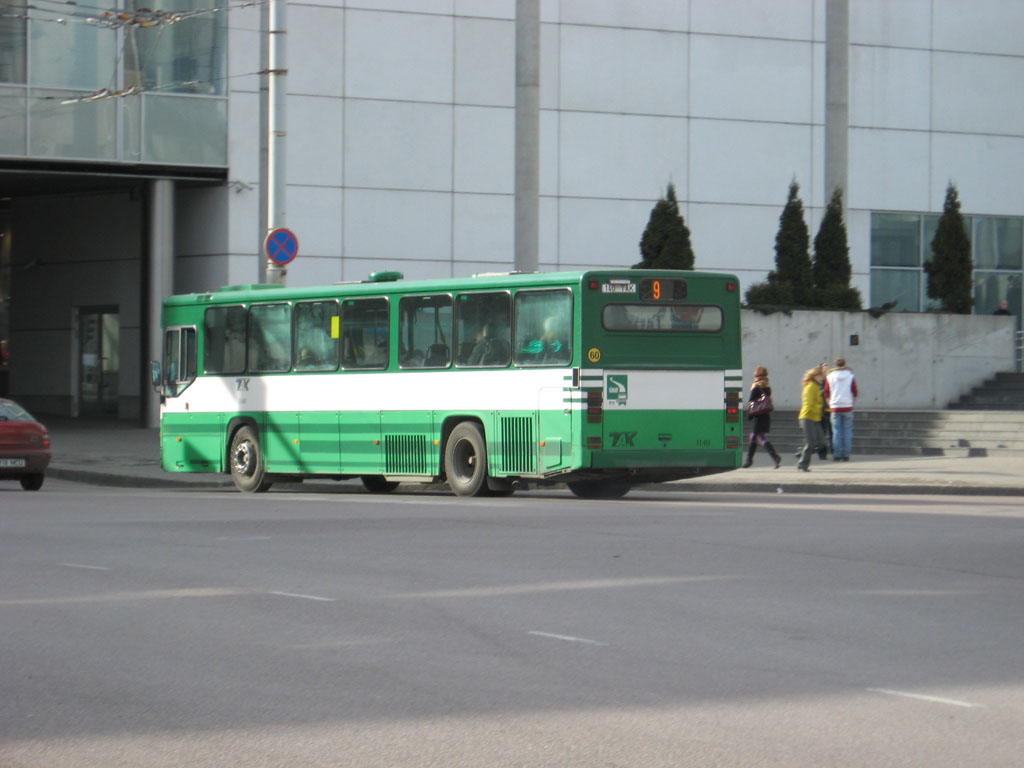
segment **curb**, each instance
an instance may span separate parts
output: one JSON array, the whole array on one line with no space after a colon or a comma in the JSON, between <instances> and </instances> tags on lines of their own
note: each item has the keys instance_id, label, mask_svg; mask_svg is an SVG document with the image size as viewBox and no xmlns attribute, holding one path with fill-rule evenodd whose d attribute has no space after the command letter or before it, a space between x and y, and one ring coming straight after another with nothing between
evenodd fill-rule
<instances>
[{"instance_id":1,"label":"curb","mask_svg":"<svg viewBox=\"0 0 1024 768\"><path fill-rule=\"evenodd\" d=\"M1024 496L1024 488L1008 486L983 486L908 484L872 484L814 483L758 482L735 484L690 482L685 480L664 483L636 485L635 490L651 492L797 494L808 495L821 494L936 495L1014 496ZM231 479L215 480L193 480L147 477L55 467L51 466L46 473L49 477L97 486L131 488L214 490L235 490ZM437 483L419 489L433 491L439 488ZM565 487L558 484L547 487Z\"/></svg>"}]
</instances>

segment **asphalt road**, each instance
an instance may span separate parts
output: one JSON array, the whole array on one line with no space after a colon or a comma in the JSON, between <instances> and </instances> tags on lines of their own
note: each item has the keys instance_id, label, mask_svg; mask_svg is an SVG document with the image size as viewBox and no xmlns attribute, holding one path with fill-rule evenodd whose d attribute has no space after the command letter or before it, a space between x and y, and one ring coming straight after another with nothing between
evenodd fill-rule
<instances>
[{"instance_id":1,"label":"asphalt road","mask_svg":"<svg viewBox=\"0 0 1024 768\"><path fill-rule=\"evenodd\" d=\"M616 502L585 502L563 493L530 493L497 500L465 500L442 494L401 495L105 490L51 479L38 494L0 483L0 766L7 768L350 766L355 768L537 766L1018 766L1024 753L1024 512L1013 498L637 493Z\"/></svg>"}]
</instances>

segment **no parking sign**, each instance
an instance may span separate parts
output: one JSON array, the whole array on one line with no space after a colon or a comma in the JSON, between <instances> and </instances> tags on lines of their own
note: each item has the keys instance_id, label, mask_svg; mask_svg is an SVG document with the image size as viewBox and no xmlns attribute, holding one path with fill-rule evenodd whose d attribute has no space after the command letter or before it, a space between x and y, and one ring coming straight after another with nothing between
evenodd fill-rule
<instances>
[{"instance_id":1,"label":"no parking sign","mask_svg":"<svg viewBox=\"0 0 1024 768\"><path fill-rule=\"evenodd\" d=\"M298 241L296 236L290 229L280 228L274 230L267 235L264 245L264 249L269 259L279 266L287 265L294 260L298 252Z\"/></svg>"}]
</instances>

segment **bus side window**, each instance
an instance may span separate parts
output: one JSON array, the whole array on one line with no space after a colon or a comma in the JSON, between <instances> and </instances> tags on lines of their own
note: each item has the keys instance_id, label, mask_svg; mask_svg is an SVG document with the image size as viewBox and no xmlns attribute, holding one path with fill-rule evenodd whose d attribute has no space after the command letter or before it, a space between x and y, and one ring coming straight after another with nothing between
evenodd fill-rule
<instances>
[{"instance_id":1,"label":"bus side window","mask_svg":"<svg viewBox=\"0 0 1024 768\"><path fill-rule=\"evenodd\" d=\"M165 331L163 370L164 379L161 389L162 394L173 397L178 395L196 379L196 332L194 328L172 328Z\"/></svg>"},{"instance_id":2,"label":"bus side window","mask_svg":"<svg viewBox=\"0 0 1024 768\"><path fill-rule=\"evenodd\" d=\"M289 370L291 366L291 307L287 304L251 305L248 346L249 362L249 372L281 372Z\"/></svg>"},{"instance_id":3,"label":"bus side window","mask_svg":"<svg viewBox=\"0 0 1024 768\"><path fill-rule=\"evenodd\" d=\"M507 367L511 356L511 300L509 292L493 292L489 293L460 293L456 306L456 331L457 365L465 367Z\"/></svg>"},{"instance_id":4,"label":"bus side window","mask_svg":"<svg viewBox=\"0 0 1024 768\"><path fill-rule=\"evenodd\" d=\"M401 299L399 305L399 363L404 368L447 368L451 360L452 318L452 298L446 294L424 296L406 296Z\"/></svg>"},{"instance_id":5,"label":"bus side window","mask_svg":"<svg viewBox=\"0 0 1024 768\"><path fill-rule=\"evenodd\" d=\"M332 371L337 369L339 362L339 338L332 338L332 319L338 317L338 306L336 301L318 301L316 302L301 302L295 305L293 313L294 323L294 339L293 350L295 355L294 368L298 371Z\"/></svg>"},{"instance_id":6,"label":"bus side window","mask_svg":"<svg viewBox=\"0 0 1024 768\"><path fill-rule=\"evenodd\" d=\"M228 374L244 372L246 364L246 342L248 315L247 310L241 306L208 307L204 314L204 371L208 373Z\"/></svg>"},{"instance_id":7,"label":"bus side window","mask_svg":"<svg viewBox=\"0 0 1024 768\"><path fill-rule=\"evenodd\" d=\"M388 343L389 331L388 302L386 298L345 300L342 307L341 325L344 330L344 345L343 369L382 369L387 367L389 351Z\"/></svg>"},{"instance_id":8,"label":"bus side window","mask_svg":"<svg viewBox=\"0 0 1024 768\"><path fill-rule=\"evenodd\" d=\"M528 366L551 365L568 365L572 358L572 293L565 290L519 291L515 297L515 339L514 358L517 365Z\"/></svg>"}]
</instances>

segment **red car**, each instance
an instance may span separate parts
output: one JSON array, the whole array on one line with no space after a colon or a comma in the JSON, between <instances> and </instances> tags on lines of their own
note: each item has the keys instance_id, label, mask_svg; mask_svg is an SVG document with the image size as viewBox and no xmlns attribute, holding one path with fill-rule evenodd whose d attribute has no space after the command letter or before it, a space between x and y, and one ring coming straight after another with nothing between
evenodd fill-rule
<instances>
[{"instance_id":1,"label":"red car","mask_svg":"<svg viewBox=\"0 0 1024 768\"><path fill-rule=\"evenodd\" d=\"M46 428L19 405L12 400L0 398L0 479L18 479L25 490L37 490L41 488L44 478L44 473L51 459L49 434Z\"/></svg>"}]
</instances>

